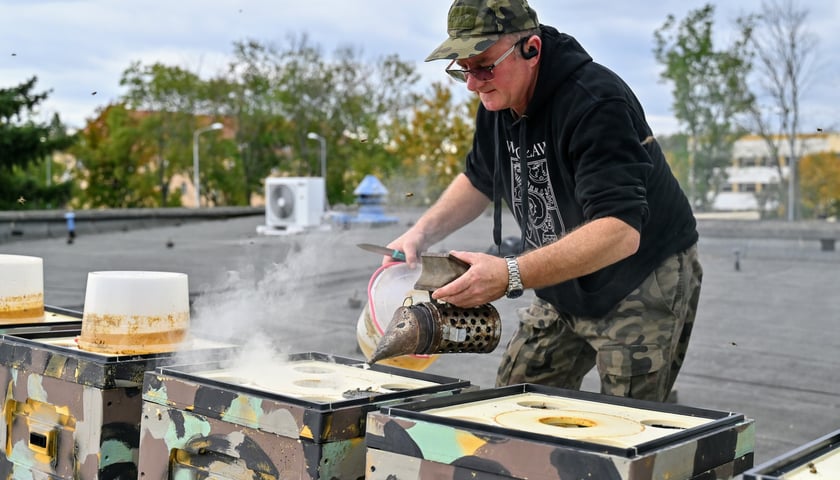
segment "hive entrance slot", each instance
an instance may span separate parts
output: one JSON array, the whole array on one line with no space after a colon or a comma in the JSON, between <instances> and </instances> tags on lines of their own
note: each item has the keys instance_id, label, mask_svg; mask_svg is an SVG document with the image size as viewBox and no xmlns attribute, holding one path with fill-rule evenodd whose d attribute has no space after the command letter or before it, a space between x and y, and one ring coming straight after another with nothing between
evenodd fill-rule
<instances>
[{"instance_id":1,"label":"hive entrance slot","mask_svg":"<svg viewBox=\"0 0 840 480\"><path fill-rule=\"evenodd\" d=\"M557 427L566 428L586 428L595 426L597 422L583 418L563 416L553 416L551 417L541 418L539 421L544 424Z\"/></svg>"},{"instance_id":2,"label":"hive entrance slot","mask_svg":"<svg viewBox=\"0 0 840 480\"><path fill-rule=\"evenodd\" d=\"M47 436L43 434L35 432L31 432L29 442L30 446L36 447L39 449L46 449L48 441Z\"/></svg>"}]
</instances>

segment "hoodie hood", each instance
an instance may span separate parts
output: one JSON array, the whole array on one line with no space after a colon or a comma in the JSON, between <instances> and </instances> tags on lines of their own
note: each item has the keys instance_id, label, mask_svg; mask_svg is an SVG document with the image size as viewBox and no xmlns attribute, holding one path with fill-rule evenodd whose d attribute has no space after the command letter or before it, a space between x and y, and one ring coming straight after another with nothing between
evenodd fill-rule
<instances>
[{"instance_id":1,"label":"hoodie hood","mask_svg":"<svg viewBox=\"0 0 840 480\"><path fill-rule=\"evenodd\" d=\"M537 115L541 110L552 104L549 100L562 85L579 69L592 61L591 57L573 37L562 33L550 26L540 25L540 34L542 41L542 57L533 96L528 105L525 114L512 122L519 125L519 145L525 145L527 137L528 119ZM501 196L499 162L499 152L496 152L493 174L493 186L494 224L493 233L494 243L501 252ZM526 251L526 230L528 226L530 212L527 208L522 211L520 222L521 236L520 251ZM520 175L520 191L529 192L528 175ZM498 147L499 126L497 122L494 127L495 143ZM512 116L508 116L508 120L513 120ZM496 116L496 123L500 118Z\"/></svg>"},{"instance_id":2,"label":"hoodie hood","mask_svg":"<svg viewBox=\"0 0 840 480\"><path fill-rule=\"evenodd\" d=\"M526 111L526 116L532 116L541 109L550 104L548 100L560 86L568 80L572 74L586 64L592 62L592 58L574 38L566 34L559 32L556 28L545 25L540 25L542 48L539 72L533 98L530 101Z\"/></svg>"}]
</instances>

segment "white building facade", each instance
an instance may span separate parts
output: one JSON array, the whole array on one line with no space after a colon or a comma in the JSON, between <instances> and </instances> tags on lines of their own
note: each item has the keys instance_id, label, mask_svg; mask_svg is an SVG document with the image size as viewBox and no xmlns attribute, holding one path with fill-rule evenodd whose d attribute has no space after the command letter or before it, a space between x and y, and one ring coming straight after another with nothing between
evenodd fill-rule
<instances>
[{"instance_id":1,"label":"white building facade","mask_svg":"<svg viewBox=\"0 0 840 480\"><path fill-rule=\"evenodd\" d=\"M791 149L786 137L777 138L781 168L777 168L766 141L757 135L747 135L734 142L732 164L727 170L727 182L724 188L716 197L713 203L713 209L720 211L759 211L762 207L760 200L767 189L780 183L780 174L785 181L790 173ZM840 154L840 133L818 133L816 134L802 135L797 139L795 147L798 158L816 154L827 153ZM764 202L763 209L768 211L778 208L777 200Z\"/></svg>"}]
</instances>

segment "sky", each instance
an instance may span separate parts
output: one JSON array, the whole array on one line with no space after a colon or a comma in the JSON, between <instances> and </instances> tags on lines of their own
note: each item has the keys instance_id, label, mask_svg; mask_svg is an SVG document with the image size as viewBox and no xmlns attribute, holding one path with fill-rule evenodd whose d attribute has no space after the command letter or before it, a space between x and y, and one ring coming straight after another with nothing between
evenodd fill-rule
<instances>
[{"instance_id":1,"label":"sky","mask_svg":"<svg viewBox=\"0 0 840 480\"><path fill-rule=\"evenodd\" d=\"M125 91L118 85L121 74L135 60L147 65L159 62L188 69L204 77L215 76L232 57L234 42L252 38L266 44L285 45L289 37L304 34L328 56L338 47L349 46L360 49L365 59L373 62L389 54L398 54L402 61L415 62L424 83L446 80L443 61L424 63L424 59L445 37L449 0L310 0L305 2L282 0L51 0L0 0L0 88L11 88L37 75L36 91L52 91L35 119L47 121L56 112L70 128L81 128L102 107L118 100ZM666 0L634 2L614 0L530 0L541 21L577 38L595 60L621 75L639 96L655 134L673 134L680 128L671 111L671 86L659 80L662 69L653 56L653 33L671 13L681 20L691 11L702 7L707 0ZM818 38L812 81L807 85L802 107L803 130L840 130L840 35L836 34L840 19L840 0L799 0L810 10L806 28ZM762 0L712 2L716 7L715 33L720 46L729 45L735 34L734 21L739 15L760 11Z\"/></svg>"}]
</instances>

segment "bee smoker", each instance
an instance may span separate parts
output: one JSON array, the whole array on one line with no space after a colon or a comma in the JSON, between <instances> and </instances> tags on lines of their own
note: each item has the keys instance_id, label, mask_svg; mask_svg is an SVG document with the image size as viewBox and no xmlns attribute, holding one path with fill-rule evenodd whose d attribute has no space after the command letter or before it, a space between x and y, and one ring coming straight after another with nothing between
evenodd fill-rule
<instances>
[{"instance_id":1,"label":"bee smoker","mask_svg":"<svg viewBox=\"0 0 840 480\"><path fill-rule=\"evenodd\" d=\"M501 335L501 321L498 311L490 303L470 308L464 308L432 300L398 308L392 318L368 363L372 364L378 361L402 355L450 353L490 353L498 346ZM427 290L431 292L460 276L469 268L467 264L448 254L425 253L421 255L421 274L414 287L418 290Z\"/></svg>"}]
</instances>

